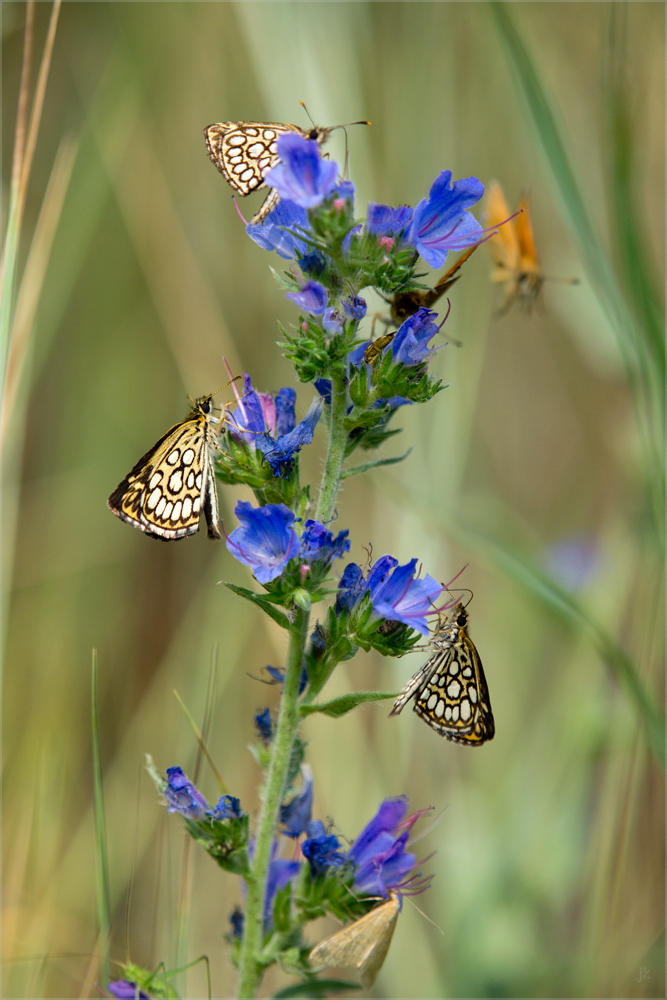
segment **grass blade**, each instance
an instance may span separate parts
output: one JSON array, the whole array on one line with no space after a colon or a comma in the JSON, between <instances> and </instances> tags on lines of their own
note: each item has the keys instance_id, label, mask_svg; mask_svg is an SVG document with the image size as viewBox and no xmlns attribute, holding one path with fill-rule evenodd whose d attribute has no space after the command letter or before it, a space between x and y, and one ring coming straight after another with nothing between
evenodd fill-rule
<instances>
[{"instance_id":1,"label":"grass blade","mask_svg":"<svg viewBox=\"0 0 667 1000\"><path fill-rule=\"evenodd\" d=\"M457 519L457 525L474 545L488 557L506 574L571 626L589 637L601 658L625 690L641 716L646 730L647 738L656 757L664 768L665 762L665 720L656 702L641 680L637 668L624 650L602 626L591 617L576 598L528 560L509 550L464 521Z\"/></svg>"},{"instance_id":2,"label":"grass blade","mask_svg":"<svg viewBox=\"0 0 667 1000\"><path fill-rule=\"evenodd\" d=\"M97 896L99 936L104 957L102 972L103 979L108 979L111 915L107 838L104 805L98 706L98 672L97 649L92 651L91 691L93 768L94 792L94 806L96 837L97 875Z\"/></svg>"},{"instance_id":3,"label":"grass blade","mask_svg":"<svg viewBox=\"0 0 667 1000\"><path fill-rule=\"evenodd\" d=\"M596 235L554 112L532 57L503 0L489 3L489 8L514 69L573 232L578 241L592 284L613 331L624 366L642 444L645 476L651 491L651 506L656 534L662 541L663 529L664 470L662 437L663 433L664 351L656 354L652 335L645 334L636 321L623 295L609 259Z\"/></svg>"}]
</instances>

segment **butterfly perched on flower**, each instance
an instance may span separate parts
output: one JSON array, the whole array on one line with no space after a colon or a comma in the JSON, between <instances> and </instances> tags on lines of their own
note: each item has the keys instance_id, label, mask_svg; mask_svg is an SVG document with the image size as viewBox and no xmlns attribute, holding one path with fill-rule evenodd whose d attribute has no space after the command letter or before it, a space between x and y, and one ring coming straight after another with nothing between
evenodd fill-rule
<instances>
[{"instance_id":1,"label":"butterfly perched on flower","mask_svg":"<svg viewBox=\"0 0 667 1000\"><path fill-rule=\"evenodd\" d=\"M415 289L396 293L390 302L391 308L391 316L394 323L399 326L410 316L414 314L422 307L431 308L461 276L458 272L462 266L476 250L480 244L476 244L463 253L438 281L433 289Z\"/></svg>"},{"instance_id":2,"label":"butterfly perched on flower","mask_svg":"<svg viewBox=\"0 0 667 1000\"><path fill-rule=\"evenodd\" d=\"M453 742L468 746L477 746L494 738L495 728L488 690L480 658L474 645L467 632L468 618L466 609L459 602L443 625L437 629L430 643L436 650L426 663L413 677L395 703L390 715L398 715L409 701L414 698L414 711L441 735Z\"/></svg>"},{"instance_id":3,"label":"butterfly perched on flower","mask_svg":"<svg viewBox=\"0 0 667 1000\"><path fill-rule=\"evenodd\" d=\"M215 123L203 129L209 157L237 194L245 196L265 186L264 177L279 161L276 144L279 137L290 132L296 133L321 145L329 138L331 128L316 128L304 129L296 125L279 123L242 121ZM275 189L270 191L259 211L252 219L252 224L259 224L277 204L279 196Z\"/></svg>"},{"instance_id":4,"label":"butterfly perched on flower","mask_svg":"<svg viewBox=\"0 0 667 1000\"><path fill-rule=\"evenodd\" d=\"M201 511L205 514L210 539L220 539L218 502L211 457L214 434L211 421L211 401L214 393L195 400L185 420L172 427L139 461L111 495L107 503L114 514L151 537L163 540L176 540L198 532Z\"/></svg>"},{"instance_id":5,"label":"butterfly perched on flower","mask_svg":"<svg viewBox=\"0 0 667 1000\"><path fill-rule=\"evenodd\" d=\"M488 239L488 246L495 266L491 274L491 281L504 285L504 300L499 310L499 314L505 313L516 299L529 313L537 300L544 281L553 280L569 284L579 284L579 279L546 278L541 272L532 226L529 195L525 193L521 196L515 216L508 219L509 211L500 183L494 182L489 186L487 204L488 222L491 227L498 226L498 230Z\"/></svg>"},{"instance_id":6,"label":"butterfly perched on flower","mask_svg":"<svg viewBox=\"0 0 667 1000\"><path fill-rule=\"evenodd\" d=\"M322 127L314 126L305 129L296 125L283 123L239 121L210 124L203 130L209 157L237 194L244 196L264 187L264 179L267 173L279 163L276 141L281 136L293 132L320 145L326 142L334 129L347 126ZM279 201L279 194L273 188L250 223L257 225L262 222ZM365 121L351 124L371 124Z\"/></svg>"},{"instance_id":7,"label":"butterfly perched on flower","mask_svg":"<svg viewBox=\"0 0 667 1000\"><path fill-rule=\"evenodd\" d=\"M361 983L365 989L369 989L373 984L383 964L389 949L401 907L400 898L397 893L390 892L388 899L377 906L367 914L318 944L310 953L309 961L312 966L320 965L328 967L355 967L359 971Z\"/></svg>"}]
</instances>

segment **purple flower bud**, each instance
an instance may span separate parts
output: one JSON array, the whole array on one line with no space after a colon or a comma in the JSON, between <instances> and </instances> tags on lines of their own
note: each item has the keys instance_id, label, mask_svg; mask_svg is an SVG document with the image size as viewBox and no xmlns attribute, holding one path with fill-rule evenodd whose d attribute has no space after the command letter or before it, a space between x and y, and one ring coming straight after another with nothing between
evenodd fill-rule
<instances>
[{"instance_id":1,"label":"purple flower bud","mask_svg":"<svg viewBox=\"0 0 667 1000\"><path fill-rule=\"evenodd\" d=\"M196 820L203 819L209 807L207 801L185 775L180 767L175 766L167 769L167 777L168 783L162 792L168 805L168 812L177 812L189 819Z\"/></svg>"},{"instance_id":2,"label":"purple flower bud","mask_svg":"<svg viewBox=\"0 0 667 1000\"><path fill-rule=\"evenodd\" d=\"M299 292L293 293L286 293L285 297L293 301L301 308L312 315L320 315L324 313L328 300L328 292L319 282L311 280L304 285Z\"/></svg>"},{"instance_id":3,"label":"purple flower bud","mask_svg":"<svg viewBox=\"0 0 667 1000\"><path fill-rule=\"evenodd\" d=\"M413 208L404 205L396 208L376 203L370 203L368 209L366 228L367 232L383 237L397 235L406 229L413 216Z\"/></svg>"},{"instance_id":4,"label":"purple flower bud","mask_svg":"<svg viewBox=\"0 0 667 1000\"><path fill-rule=\"evenodd\" d=\"M208 812L213 820L234 819L240 819L244 814L240 806L240 800L230 795L222 795L219 799L215 807Z\"/></svg>"},{"instance_id":5,"label":"purple flower bud","mask_svg":"<svg viewBox=\"0 0 667 1000\"><path fill-rule=\"evenodd\" d=\"M294 838L298 837L306 828L311 819L313 799L313 775L309 765L303 764L302 769L303 784L300 792L287 804L280 807L280 820L284 828L282 832L287 836Z\"/></svg>"}]
</instances>

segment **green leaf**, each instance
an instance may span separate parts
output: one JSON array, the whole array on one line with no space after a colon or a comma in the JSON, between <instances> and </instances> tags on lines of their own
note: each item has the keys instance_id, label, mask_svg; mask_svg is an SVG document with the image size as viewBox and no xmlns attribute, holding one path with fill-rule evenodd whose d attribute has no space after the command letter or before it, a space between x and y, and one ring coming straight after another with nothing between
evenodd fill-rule
<instances>
[{"instance_id":1,"label":"green leaf","mask_svg":"<svg viewBox=\"0 0 667 1000\"><path fill-rule=\"evenodd\" d=\"M340 993L348 991L359 991L359 984L336 980L327 980L323 979L300 983L287 987L273 995L272 1000L287 1000L294 997L307 997L318 998L326 997L327 993Z\"/></svg>"},{"instance_id":2,"label":"green leaf","mask_svg":"<svg viewBox=\"0 0 667 1000\"><path fill-rule=\"evenodd\" d=\"M315 705L302 705L299 712L303 716L319 712L334 718L341 717L360 704L382 700L397 698L401 692L353 692L323 704Z\"/></svg>"},{"instance_id":3,"label":"green leaf","mask_svg":"<svg viewBox=\"0 0 667 1000\"><path fill-rule=\"evenodd\" d=\"M411 452L413 448L409 448L403 455L395 457L377 459L361 465L352 467L344 470L341 475L341 480L348 478L352 476L364 473L374 468L387 465L395 464L404 460Z\"/></svg>"},{"instance_id":4,"label":"green leaf","mask_svg":"<svg viewBox=\"0 0 667 1000\"><path fill-rule=\"evenodd\" d=\"M284 629L289 630L290 626L289 620L285 614L277 609L268 599L245 588L229 583L225 583L226 587L235 593L256 604L268 615Z\"/></svg>"}]
</instances>

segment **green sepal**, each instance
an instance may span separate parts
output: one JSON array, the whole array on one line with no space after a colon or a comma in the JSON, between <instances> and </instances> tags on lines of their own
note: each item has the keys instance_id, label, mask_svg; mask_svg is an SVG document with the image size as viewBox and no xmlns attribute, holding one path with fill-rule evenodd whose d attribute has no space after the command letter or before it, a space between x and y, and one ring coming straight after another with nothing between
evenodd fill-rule
<instances>
[{"instance_id":1,"label":"green sepal","mask_svg":"<svg viewBox=\"0 0 667 1000\"><path fill-rule=\"evenodd\" d=\"M384 692L352 692L322 704L314 704L302 705L299 710L301 715L304 716L319 712L333 718L340 717L361 704L392 698L396 699L401 692L390 693Z\"/></svg>"},{"instance_id":2,"label":"green sepal","mask_svg":"<svg viewBox=\"0 0 667 1000\"><path fill-rule=\"evenodd\" d=\"M238 875L246 876L251 872L247 847L249 836L249 816L244 814L240 817L228 818L216 820L209 817L198 821L185 818L185 824L192 838L203 847L222 869Z\"/></svg>"},{"instance_id":3,"label":"green sepal","mask_svg":"<svg viewBox=\"0 0 667 1000\"><path fill-rule=\"evenodd\" d=\"M312 642L306 656L306 662L309 684L305 699L306 703L310 702L323 688L337 664L354 656L358 647L352 643L348 635L349 614L345 610L338 616L333 606L328 609L324 624L318 623L315 630L320 642L316 647Z\"/></svg>"},{"instance_id":4,"label":"green sepal","mask_svg":"<svg viewBox=\"0 0 667 1000\"><path fill-rule=\"evenodd\" d=\"M289 630L290 626L290 622L287 616L276 607L267 596L257 594L245 588L226 582L225 585L228 589L258 606L282 628Z\"/></svg>"},{"instance_id":5,"label":"green sepal","mask_svg":"<svg viewBox=\"0 0 667 1000\"><path fill-rule=\"evenodd\" d=\"M290 880L284 887L276 891L273 908L273 920L275 929L279 932L284 933L290 930L291 925L292 885Z\"/></svg>"}]
</instances>

